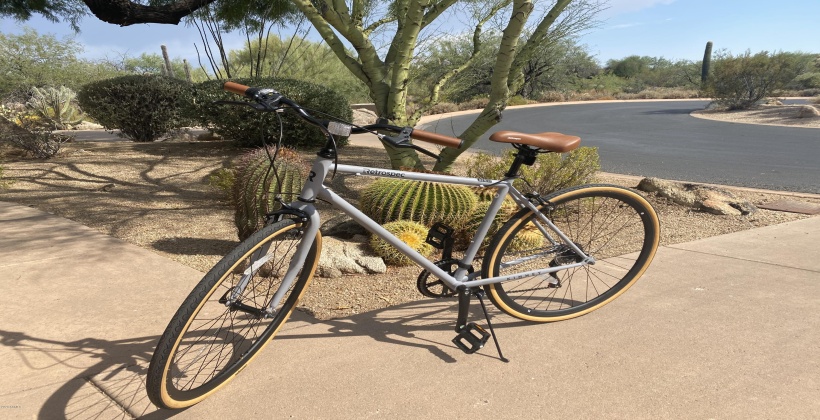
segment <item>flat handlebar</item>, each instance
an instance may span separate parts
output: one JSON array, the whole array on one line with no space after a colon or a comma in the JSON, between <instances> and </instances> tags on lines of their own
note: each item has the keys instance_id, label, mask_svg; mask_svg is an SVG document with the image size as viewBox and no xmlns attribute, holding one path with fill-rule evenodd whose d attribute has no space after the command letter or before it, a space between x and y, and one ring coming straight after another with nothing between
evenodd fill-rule
<instances>
[{"instance_id":1,"label":"flat handlebar","mask_svg":"<svg viewBox=\"0 0 820 420\"><path fill-rule=\"evenodd\" d=\"M225 82L222 88L226 91L240 95L245 96L247 95L247 92L250 87L238 83L232 82Z\"/></svg>"},{"instance_id":2,"label":"flat handlebar","mask_svg":"<svg viewBox=\"0 0 820 420\"><path fill-rule=\"evenodd\" d=\"M232 93L256 99L258 100L257 94L266 91L276 95L276 100L290 106L296 110L299 115L309 122L326 127L327 123L322 123L311 116L302 108L290 100L283 97L276 91L251 87L233 82L225 82L223 86L224 90ZM457 148L462 148L463 140L457 138L423 130L410 128L410 138L442 146ZM366 127L383 128L398 132L403 131L403 127L394 126L382 124L376 124ZM353 130L355 132L360 130Z\"/></svg>"}]
</instances>

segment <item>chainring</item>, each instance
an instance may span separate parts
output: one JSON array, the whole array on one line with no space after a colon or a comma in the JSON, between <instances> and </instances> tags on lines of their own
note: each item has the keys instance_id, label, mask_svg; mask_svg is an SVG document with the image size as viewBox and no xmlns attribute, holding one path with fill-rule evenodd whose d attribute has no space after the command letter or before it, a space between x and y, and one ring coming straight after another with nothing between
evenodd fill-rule
<instances>
[{"instance_id":1,"label":"chainring","mask_svg":"<svg viewBox=\"0 0 820 420\"><path fill-rule=\"evenodd\" d=\"M455 291L451 290L442 280L434 276L427 270L423 270L418 277L417 282L417 290L424 296L434 298L445 298L455 296ZM454 274L458 266L459 260L453 258L442 260L435 263L435 265L451 275ZM468 270L469 274L475 272L471 266Z\"/></svg>"}]
</instances>

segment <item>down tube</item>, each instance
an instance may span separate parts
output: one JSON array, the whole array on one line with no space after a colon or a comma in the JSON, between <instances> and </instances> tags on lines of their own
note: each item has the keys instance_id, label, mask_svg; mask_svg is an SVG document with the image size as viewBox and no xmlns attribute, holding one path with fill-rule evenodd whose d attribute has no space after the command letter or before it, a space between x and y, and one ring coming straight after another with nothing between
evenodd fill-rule
<instances>
[{"instance_id":1,"label":"down tube","mask_svg":"<svg viewBox=\"0 0 820 420\"><path fill-rule=\"evenodd\" d=\"M419 265L433 274L443 281L449 286L454 289L461 283L457 281L449 274L421 255L364 214L358 209L340 197L335 192L325 189L318 194L319 198L327 201L344 212L363 227L386 241Z\"/></svg>"}]
</instances>

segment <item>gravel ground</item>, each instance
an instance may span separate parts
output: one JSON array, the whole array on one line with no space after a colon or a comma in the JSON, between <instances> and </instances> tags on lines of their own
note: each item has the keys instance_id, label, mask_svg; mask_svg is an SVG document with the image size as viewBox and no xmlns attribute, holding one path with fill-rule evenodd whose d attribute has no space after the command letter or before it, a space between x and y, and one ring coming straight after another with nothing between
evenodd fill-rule
<instances>
[{"instance_id":1,"label":"gravel ground","mask_svg":"<svg viewBox=\"0 0 820 420\"><path fill-rule=\"evenodd\" d=\"M137 143L118 141L114 142L80 142L69 144L59 156L47 161L28 160L6 153L4 166L6 179L12 182L10 188L0 193L0 200L20 203L82 223L99 231L153 251L203 272L207 270L237 243L231 209L218 192L207 184L207 177L241 152L226 142L187 142ZM302 309L321 319L341 317L423 298L414 288L419 269L390 267L386 274L353 276L332 279L316 278L301 305ZM661 219L662 246L803 218L807 216L765 210L748 217L717 216L694 211L671 203L665 199L649 196ZM371 166L388 167L386 155L379 149L349 146L342 150L341 161ZM365 178L357 177L338 177L333 182L334 191L354 199ZM779 193L735 192L756 205L783 198ZM634 187L637 183L636 179L602 174L599 181ZM799 198L803 201L820 203L818 198ZM312 159L312 153L305 153L306 159Z\"/></svg>"},{"instance_id":2,"label":"gravel ground","mask_svg":"<svg viewBox=\"0 0 820 420\"><path fill-rule=\"evenodd\" d=\"M734 111L705 110L693 112L691 115L695 117L729 122L759 124L782 126L814 128L820 128L820 117L811 117L799 118L801 107L808 105L762 105L754 109ZM813 105L815 108L820 109L820 105Z\"/></svg>"}]
</instances>

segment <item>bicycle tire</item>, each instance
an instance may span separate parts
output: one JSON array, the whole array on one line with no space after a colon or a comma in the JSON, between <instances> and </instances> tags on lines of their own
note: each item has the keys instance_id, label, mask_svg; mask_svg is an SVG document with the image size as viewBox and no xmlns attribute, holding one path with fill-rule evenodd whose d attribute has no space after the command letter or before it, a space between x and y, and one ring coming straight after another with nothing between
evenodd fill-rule
<instances>
[{"instance_id":1,"label":"bicycle tire","mask_svg":"<svg viewBox=\"0 0 820 420\"><path fill-rule=\"evenodd\" d=\"M264 227L239 244L208 272L187 297L171 320L159 341L149 366L146 383L147 394L152 403L161 408L180 409L196 404L230 382L271 340L293 311L311 280L319 259L321 236L318 232L301 269L273 315L265 316L262 312L281 285L281 278L287 270L295 248L304 238L301 224L293 220L283 220ZM250 273L248 284L235 304L227 304L230 292L244 273Z\"/></svg>"},{"instance_id":2,"label":"bicycle tire","mask_svg":"<svg viewBox=\"0 0 820 420\"><path fill-rule=\"evenodd\" d=\"M621 295L640 278L651 262L658 247L660 226L656 212L648 201L635 191L619 186L600 184L591 184L558 191L544 198L547 204L539 206L539 210L585 253L596 259L595 264L561 270L553 275L545 274L514 279L484 286L485 292L493 304L505 313L520 319L536 322L554 322L584 315L605 305ZM482 271L483 278L504 276L542 268L571 264L580 261L576 254L557 235L550 233L558 244L554 244L532 223L536 216L530 209L522 209L510 218L494 236L485 255Z\"/></svg>"}]
</instances>

